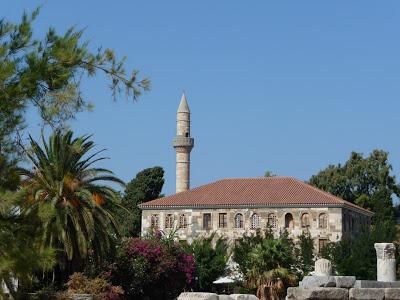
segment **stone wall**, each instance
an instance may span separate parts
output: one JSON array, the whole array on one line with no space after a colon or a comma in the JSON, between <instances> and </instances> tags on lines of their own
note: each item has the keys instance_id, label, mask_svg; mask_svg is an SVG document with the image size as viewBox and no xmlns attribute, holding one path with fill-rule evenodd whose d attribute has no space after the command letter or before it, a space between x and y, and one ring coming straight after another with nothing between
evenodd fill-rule
<instances>
[{"instance_id":1,"label":"stone wall","mask_svg":"<svg viewBox=\"0 0 400 300\"><path fill-rule=\"evenodd\" d=\"M190 241L195 238L207 235L214 231L230 240L234 240L240 237L245 233L255 232L256 229L252 229L251 218L255 212L260 218L259 228L264 229L268 227L268 216L273 213L276 217L276 228L273 229L276 234L285 228L285 215L290 213L293 217L293 227L286 228L291 236L295 238L307 230L315 240L315 248L318 249L320 240L335 242L341 239L343 231L342 224L342 208L330 208L326 207L316 208L300 208L231 208L223 209L219 208L211 209L179 209L175 210L167 209L153 210L145 209L142 213L142 233L145 234L151 226L151 215L158 215L159 225L159 229L165 232L176 229L179 225L179 221L180 215L185 214L188 224L187 228L182 228L177 231L178 239ZM174 217L174 229L166 228L165 223L165 216L172 213ZM208 229L203 229L203 215L207 213L211 214L211 222L212 226ZM219 223L219 213L227 213L227 228L220 228ZM239 213L243 215L243 228L235 228L235 216ZM303 227L301 223L302 215L306 213L309 215L309 227ZM323 213L327 215L327 223L325 227L321 227L319 216Z\"/></svg>"},{"instance_id":2,"label":"stone wall","mask_svg":"<svg viewBox=\"0 0 400 300\"><path fill-rule=\"evenodd\" d=\"M289 288L287 293L286 300L318 300L322 299L339 300L344 300L348 299L353 300L400 300L400 288L351 288L351 289L332 287L323 287L310 289L297 287L295 288Z\"/></svg>"}]
</instances>

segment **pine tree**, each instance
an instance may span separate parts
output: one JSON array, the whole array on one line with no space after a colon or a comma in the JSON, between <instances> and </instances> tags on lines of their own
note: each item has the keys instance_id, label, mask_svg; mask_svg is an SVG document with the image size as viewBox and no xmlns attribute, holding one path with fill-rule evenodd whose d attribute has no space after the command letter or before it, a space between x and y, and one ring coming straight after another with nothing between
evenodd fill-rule
<instances>
[{"instance_id":1,"label":"pine tree","mask_svg":"<svg viewBox=\"0 0 400 300\"><path fill-rule=\"evenodd\" d=\"M82 40L83 31L70 28L63 34L59 34L51 27L43 39L34 39L32 23L39 14L39 8L30 15L23 13L22 20L17 24L0 19L0 184L7 188L15 188L15 172L10 172L19 157L15 146L20 143L19 134L24 127L27 108L36 108L43 122L43 126L48 125L54 128L61 128L65 126L67 121L74 118L78 112L92 108L90 103L83 98L80 89L80 78L92 77L101 72L111 80L110 87L114 100L122 91L137 100L142 92L149 89L150 83L148 79L138 79L138 70L134 70L128 75L124 65L124 59L118 60L112 50L99 48L97 52L89 51L88 43Z\"/></svg>"}]
</instances>

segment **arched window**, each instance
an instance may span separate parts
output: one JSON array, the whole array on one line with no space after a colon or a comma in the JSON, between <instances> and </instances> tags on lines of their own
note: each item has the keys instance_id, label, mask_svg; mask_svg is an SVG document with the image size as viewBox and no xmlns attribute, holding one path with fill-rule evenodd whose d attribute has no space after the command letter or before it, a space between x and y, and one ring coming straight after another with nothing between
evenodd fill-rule
<instances>
[{"instance_id":1,"label":"arched window","mask_svg":"<svg viewBox=\"0 0 400 300\"><path fill-rule=\"evenodd\" d=\"M287 213L285 216L285 228L294 228L294 222L293 217L291 213Z\"/></svg>"},{"instance_id":2,"label":"arched window","mask_svg":"<svg viewBox=\"0 0 400 300\"><path fill-rule=\"evenodd\" d=\"M268 213L268 217L267 224L268 228L275 229L277 228L277 219L275 214L274 213L270 213L269 215Z\"/></svg>"},{"instance_id":3,"label":"arched window","mask_svg":"<svg viewBox=\"0 0 400 300\"><path fill-rule=\"evenodd\" d=\"M158 229L159 225L159 218L158 214L155 214L151 215L151 227L155 229Z\"/></svg>"},{"instance_id":4,"label":"arched window","mask_svg":"<svg viewBox=\"0 0 400 300\"><path fill-rule=\"evenodd\" d=\"M328 226L328 217L326 213L321 213L319 216L319 228L327 228Z\"/></svg>"},{"instance_id":5,"label":"arched window","mask_svg":"<svg viewBox=\"0 0 400 300\"><path fill-rule=\"evenodd\" d=\"M253 229L260 228L260 218L258 214L256 213L254 213L251 217L251 228Z\"/></svg>"},{"instance_id":6,"label":"arched window","mask_svg":"<svg viewBox=\"0 0 400 300\"><path fill-rule=\"evenodd\" d=\"M304 227L310 227L310 218L308 213L304 213L301 217L301 226Z\"/></svg>"},{"instance_id":7,"label":"arched window","mask_svg":"<svg viewBox=\"0 0 400 300\"><path fill-rule=\"evenodd\" d=\"M173 228L174 224L174 219L173 214L166 214L165 219L165 228Z\"/></svg>"},{"instance_id":8,"label":"arched window","mask_svg":"<svg viewBox=\"0 0 400 300\"><path fill-rule=\"evenodd\" d=\"M187 216L185 214L181 214L179 218L179 227L182 228L187 228L187 224L188 224L187 220Z\"/></svg>"},{"instance_id":9,"label":"arched window","mask_svg":"<svg viewBox=\"0 0 400 300\"><path fill-rule=\"evenodd\" d=\"M243 220L243 215L240 213L239 213L235 215L235 228L242 228L244 227Z\"/></svg>"}]
</instances>

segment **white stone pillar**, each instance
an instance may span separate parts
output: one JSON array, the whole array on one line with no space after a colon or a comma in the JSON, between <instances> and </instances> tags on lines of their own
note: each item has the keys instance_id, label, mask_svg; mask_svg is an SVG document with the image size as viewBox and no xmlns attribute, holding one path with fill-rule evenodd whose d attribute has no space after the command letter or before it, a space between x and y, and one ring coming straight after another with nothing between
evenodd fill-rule
<instances>
[{"instance_id":1,"label":"white stone pillar","mask_svg":"<svg viewBox=\"0 0 400 300\"><path fill-rule=\"evenodd\" d=\"M396 281L396 272L395 247L393 243L375 243L374 246L376 251L377 257L377 281L389 282Z\"/></svg>"},{"instance_id":2,"label":"white stone pillar","mask_svg":"<svg viewBox=\"0 0 400 300\"><path fill-rule=\"evenodd\" d=\"M332 275L332 266L330 261L326 259L319 259L315 261L315 275L320 276L328 276Z\"/></svg>"}]
</instances>

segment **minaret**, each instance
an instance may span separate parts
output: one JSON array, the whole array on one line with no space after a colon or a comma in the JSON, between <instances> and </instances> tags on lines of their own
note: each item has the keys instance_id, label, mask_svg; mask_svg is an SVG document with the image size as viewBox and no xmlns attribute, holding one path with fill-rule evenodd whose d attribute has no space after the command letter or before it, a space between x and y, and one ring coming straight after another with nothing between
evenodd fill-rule
<instances>
[{"instance_id":1,"label":"minaret","mask_svg":"<svg viewBox=\"0 0 400 300\"><path fill-rule=\"evenodd\" d=\"M176 136L173 141L173 146L176 152L176 193L189 190L190 186L190 153L194 145L194 139L190 137L190 112L188 104L185 95L183 93L177 113L177 131Z\"/></svg>"}]
</instances>

